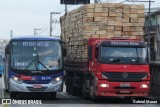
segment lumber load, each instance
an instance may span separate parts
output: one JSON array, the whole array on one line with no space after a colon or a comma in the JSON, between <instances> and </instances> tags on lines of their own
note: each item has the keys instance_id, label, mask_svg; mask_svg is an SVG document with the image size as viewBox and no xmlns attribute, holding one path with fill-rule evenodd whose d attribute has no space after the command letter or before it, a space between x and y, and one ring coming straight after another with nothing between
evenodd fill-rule
<instances>
[{"instance_id":1,"label":"lumber load","mask_svg":"<svg viewBox=\"0 0 160 107\"><path fill-rule=\"evenodd\" d=\"M65 46L67 50L67 58L71 61L78 61L76 62L83 61L87 61L87 51L86 42L88 38L102 38L121 37L126 37L126 36L132 39L143 39L144 34L143 29L145 17L144 12L144 5L139 5L131 4L133 5L127 4L107 3L99 3L97 4L87 4L69 12L60 18L61 24L61 37L64 42L65 40Z\"/></svg>"}]
</instances>

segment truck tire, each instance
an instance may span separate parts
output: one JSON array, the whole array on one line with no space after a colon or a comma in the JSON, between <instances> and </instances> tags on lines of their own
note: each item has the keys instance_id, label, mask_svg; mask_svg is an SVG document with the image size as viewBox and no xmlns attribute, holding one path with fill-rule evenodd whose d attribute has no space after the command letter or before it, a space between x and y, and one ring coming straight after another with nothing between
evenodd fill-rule
<instances>
[{"instance_id":1,"label":"truck tire","mask_svg":"<svg viewBox=\"0 0 160 107\"><path fill-rule=\"evenodd\" d=\"M89 99L89 92L86 91L86 86L83 82L82 87L82 92L83 98L88 99Z\"/></svg>"},{"instance_id":2,"label":"truck tire","mask_svg":"<svg viewBox=\"0 0 160 107\"><path fill-rule=\"evenodd\" d=\"M135 100L135 97L124 97L124 100L132 101Z\"/></svg>"},{"instance_id":3,"label":"truck tire","mask_svg":"<svg viewBox=\"0 0 160 107\"><path fill-rule=\"evenodd\" d=\"M73 76L70 83L70 87L71 95L76 95L76 91L77 93L76 88L74 85L73 80L74 82L74 78Z\"/></svg>"},{"instance_id":4,"label":"truck tire","mask_svg":"<svg viewBox=\"0 0 160 107\"><path fill-rule=\"evenodd\" d=\"M70 77L67 77L66 80L66 92L70 94L71 94L70 88L71 90L70 86L71 88L70 83Z\"/></svg>"},{"instance_id":5,"label":"truck tire","mask_svg":"<svg viewBox=\"0 0 160 107\"><path fill-rule=\"evenodd\" d=\"M95 88L94 84L95 86L94 79L92 79L90 83L90 87L89 91L90 97L91 98L93 102L97 102L98 100L96 95L95 94Z\"/></svg>"}]
</instances>

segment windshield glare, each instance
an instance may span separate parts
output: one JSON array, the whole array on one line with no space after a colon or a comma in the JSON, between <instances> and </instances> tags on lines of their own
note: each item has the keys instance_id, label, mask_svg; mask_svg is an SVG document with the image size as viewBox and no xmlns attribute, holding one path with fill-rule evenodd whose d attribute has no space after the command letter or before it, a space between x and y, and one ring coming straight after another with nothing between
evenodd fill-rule
<instances>
[{"instance_id":1,"label":"windshield glare","mask_svg":"<svg viewBox=\"0 0 160 107\"><path fill-rule=\"evenodd\" d=\"M12 44L11 65L12 69L25 70L56 70L61 69L62 65L61 50L61 46L59 42L57 41L13 41Z\"/></svg>"},{"instance_id":2,"label":"windshield glare","mask_svg":"<svg viewBox=\"0 0 160 107\"><path fill-rule=\"evenodd\" d=\"M146 63L147 59L147 53L146 48L132 47L102 47L101 50L101 61L105 63Z\"/></svg>"}]
</instances>

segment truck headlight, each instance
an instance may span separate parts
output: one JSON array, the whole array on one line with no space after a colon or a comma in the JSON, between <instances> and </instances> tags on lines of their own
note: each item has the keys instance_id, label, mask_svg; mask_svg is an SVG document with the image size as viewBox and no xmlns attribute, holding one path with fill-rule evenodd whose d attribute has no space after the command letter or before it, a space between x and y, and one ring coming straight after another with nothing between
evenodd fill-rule
<instances>
[{"instance_id":1,"label":"truck headlight","mask_svg":"<svg viewBox=\"0 0 160 107\"><path fill-rule=\"evenodd\" d=\"M62 76L58 76L60 77L53 78L51 81L51 83L55 84L62 80Z\"/></svg>"},{"instance_id":2,"label":"truck headlight","mask_svg":"<svg viewBox=\"0 0 160 107\"><path fill-rule=\"evenodd\" d=\"M21 78L14 76L11 77L14 82L15 80L15 82L20 84L24 82L23 81Z\"/></svg>"},{"instance_id":3,"label":"truck headlight","mask_svg":"<svg viewBox=\"0 0 160 107\"><path fill-rule=\"evenodd\" d=\"M109 87L109 84L100 84L99 86L104 88L105 87Z\"/></svg>"},{"instance_id":4,"label":"truck headlight","mask_svg":"<svg viewBox=\"0 0 160 107\"><path fill-rule=\"evenodd\" d=\"M149 85L145 84L143 84L139 87L142 88L149 88Z\"/></svg>"}]
</instances>

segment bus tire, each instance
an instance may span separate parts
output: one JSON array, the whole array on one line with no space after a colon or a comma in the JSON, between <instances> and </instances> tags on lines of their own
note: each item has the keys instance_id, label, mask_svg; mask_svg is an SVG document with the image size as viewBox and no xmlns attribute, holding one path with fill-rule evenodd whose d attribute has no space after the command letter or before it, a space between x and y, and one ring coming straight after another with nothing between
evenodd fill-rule
<instances>
[{"instance_id":1,"label":"bus tire","mask_svg":"<svg viewBox=\"0 0 160 107\"><path fill-rule=\"evenodd\" d=\"M4 89L5 94L6 93L9 93L9 90L8 89Z\"/></svg>"},{"instance_id":2,"label":"bus tire","mask_svg":"<svg viewBox=\"0 0 160 107\"><path fill-rule=\"evenodd\" d=\"M10 98L13 99L15 99L17 95L17 93L15 92L10 92L9 95L10 93Z\"/></svg>"},{"instance_id":3,"label":"bus tire","mask_svg":"<svg viewBox=\"0 0 160 107\"><path fill-rule=\"evenodd\" d=\"M0 77L2 77L2 74L0 74Z\"/></svg>"},{"instance_id":4,"label":"bus tire","mask_svg":"<svg viewBox=\"0 0 160 107\"><path fill-rule=\"evenodd\" d=\"M52 99L56 99L56 94L58 93L54 92L51 92L50 95L51 100Z\"/></svg>"}]
</instances>

